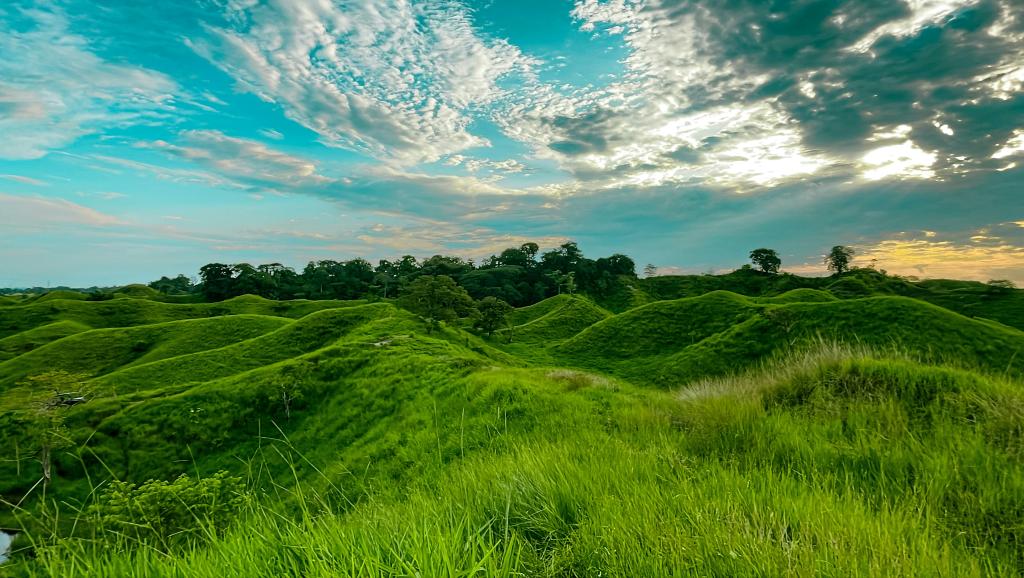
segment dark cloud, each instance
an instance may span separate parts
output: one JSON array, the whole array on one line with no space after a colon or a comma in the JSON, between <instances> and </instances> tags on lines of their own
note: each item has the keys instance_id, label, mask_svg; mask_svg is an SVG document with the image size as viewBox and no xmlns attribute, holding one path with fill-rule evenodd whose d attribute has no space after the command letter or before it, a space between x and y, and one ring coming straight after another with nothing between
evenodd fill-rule
<instances>
[{"instance_id":1,"label":"dark cloud","mask_svg":"<svg viewBox=\"0 0 1024 578\"><path fill-rule=\"evenodd\" d=\"M992 154L1024 121L1024 94L1001 100L973 80L993 73L1011 55L1023 51L1022 42L1011 34L991 35L992 26L1006 21L1010 7L991 0L976 3L908 35L881 34L866 52L849 50L873 31L910 16L905 3L888 0L762 2L740 1L708 3L678 2L668 14L695 13L707 33L707 56L718 66L732 68L739 77L763 75L771 79L750 93L723 92L719 101L699 100L701 108L736 99L755 100L775 97L787 113L799 123L805 143L812 148L850 156L872 146L864 141L881 127L904 124L913 127L913 138L920 147L938 152L948 167L953 156L966 156L978 165L987 165ZM934 125L937 120L953 129L953 135L942 134ZM800 83L808 79L813 86L813 95L801 89Z\"/></svg>"}]
</instances>

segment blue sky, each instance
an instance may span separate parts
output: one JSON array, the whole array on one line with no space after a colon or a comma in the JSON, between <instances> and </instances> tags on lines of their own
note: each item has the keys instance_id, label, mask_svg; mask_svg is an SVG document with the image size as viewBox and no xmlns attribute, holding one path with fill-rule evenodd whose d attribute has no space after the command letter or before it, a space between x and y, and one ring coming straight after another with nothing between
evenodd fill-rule
<instances>
[{"instance_id":1,"label":"blue sky","mask_svg":"<svg viewBox=\"0 0 1024 578\"><path fill-rule=\"evenodd\" d=\"M620 251L668 272L734 269L758 246L777 248L787 271L821 273L821 255L834 244L853 245L863 263L918 277L1008 278L1024 284L1024 10L1016 0L776 0L482 0L477 2L376 0L182 0L178 2L77 1L21 2L0 3L0 286L118 284L195 271L206 262L281 262L298 268L311 259L449 254L480 258L531 239L548 248L572 238L592 257Z\"/></svg>"}]
</instances>

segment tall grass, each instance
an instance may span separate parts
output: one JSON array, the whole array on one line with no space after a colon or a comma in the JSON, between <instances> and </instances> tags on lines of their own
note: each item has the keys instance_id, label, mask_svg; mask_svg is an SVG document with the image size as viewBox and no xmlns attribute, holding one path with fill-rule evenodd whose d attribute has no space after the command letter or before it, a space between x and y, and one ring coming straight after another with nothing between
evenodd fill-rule
<instances>
[{"instance_id":1,"label":"tall grass","mask_svg":"<svg viewBox=\"0 0 1024 578\"><path fill-rule=\"evenodd\" d=\"M264 440L263 453L250 462L250 484L258 494L233 525L184 548L166 550L103 537L52 535L38 541L34 559L16 568L26 576L791 576L1010 576L1024 571L1024 392L1017 381L875 354L867 348L830 345L796 357L778 358L745 375L695 382L674 393L642 392L620 382L578 372L478 369L453 386L436 390L423 425L416 476L374 486L357 485L358 472L337 475L313 466L288 439ZM461 395L472 398L458 422L442 425L436 416ZM269 454L288 462L287 470L262 467ZM476 421L501 406L505 420Z\"/></svg>"}]
</instances>

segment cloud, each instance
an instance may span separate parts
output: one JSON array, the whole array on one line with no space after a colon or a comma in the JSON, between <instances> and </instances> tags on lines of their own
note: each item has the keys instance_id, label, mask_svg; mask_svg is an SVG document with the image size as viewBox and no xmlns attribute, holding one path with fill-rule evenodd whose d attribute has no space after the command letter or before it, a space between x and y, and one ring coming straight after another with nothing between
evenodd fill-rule
<instances>
[{"instance_id":1,"label":"cloud","mask_svg":"<svg viewBox=\"0 0 1024 578\"><path fill-rule=\"evenodd\" d=\"M482 170L493 172L508 174L514 174L526 171L526 166L520 162L514 159L497 160L473 158L458 154L450 155L444 162L445 166L462 166L470 173L476 173Z\"/></svg>"},{"instance_id":2,"label":"cloud","mask_svg":"<svg viewBox=\"0 0 1024 578\"><path fill-rule=\"evenodd\" d=\"M9 231L32 231L43 230L58 226L72 225L94 227L108 227L126 224L121 219L63 199L13 195L0 193L0 225Z\"/></svg>"},{"instance_id":3,"label":"cloud","mask_svg":"<svg viewBox=\"0 0 1024 578\"><path fill-rule=\"evenodd\" d=\"M318 134L324 144L356 150L378 158L404 164L436 160L442 156L490 143L468 131L476 109L495 101L502 93L498 80L528 71L533 62L507 42L482 38L475 30L465 6L449 1L365 0L338 2L298 0L271 4L229 2L225 16L230 25L208 27L206 36L188 41L194 50L233 77L239 89L280 105L289 118Z\"/></svg>"},{"instance_id":4,"label":"cloud","mask_svg":"<svg viewBox=\"0 0 1024 578\"><path fill-rule=\"evenodd\" d=\"M269 147L261 142L229 136L214 130L189 130L179 133L180 144L172 144L161 140L139 144L140 147L162 150L174 156L194 162L223 176L251 184L288 187L298 187L325 183L331 181L317 172L316 164L309 159L287 154Z\"/></svg>"},{"instance_id":5,"label":"cloud","mask_svg":"<svg viewBox=\"0 0 1024 578\"><path fill-rule=\"evenodd\" d=\"M40 187L48 186L48 183L39 179L19 175L9 174L0 174L0 179L8 180L24 184Z\"/></svg>"},{"instance_id":6,"label":"cloud","mask_svg":"<svg viewBox=\"0 0 1024 578\"><path fill-rule=\"evenodd\" d=\"M66 17L56 10L12 8L0 11L0 27L5 31L0 37L0 135L0 158L19 160L40 158L52 150L65 147L84 135L158 119L173 109L174 94L179 90L177 84L164 74L136 66L113 63L95 55L86 39L71 32ZM28 21L28 25L16 26L14 20L19 17Z\"/></svg>"},{"instance_id":7,"label":"cloud","mask_svg":"<svg viewBox=\"0 0 1024 578\"><path fill-rule=\"evenodd\" d=\"M990 243L965 243L946 240L912 238L885 240L873 245L861 248L857 257L857 263L863 265L877 260L877 266L891 273L931 278L968 279L982 281L993 279L1009 279L1019 284L1024 283L1024 244L1016 244L996 239L986 238L978 241L994 241Z\"/></svg>"},{"instance_id":8,"label":"cloud","mask_svg":"<svg viewBox=\"0 0 1024 578\"><path fill-rule=\"evenodd\" d=\"M197 164L202 170L166 167L154 163L92 154L86 158L152 174L159 178L184 182L195 182L245 191L251 194L274 193L307 195L337 203L355 210L394 215L454 220L485 218L514 199L520 211L511 213L522 219L538 210L544 196L540 192L502 187L494 175L483 177L411 171L385 164L352 166L345 175L324 174L310 158L286 153L258 141L233 137L217 131L205 130L181 131L173 143L161 140L136 142L136 149L159 151L171 157ZM521 169L517 163L498 161L478 161L492 171L514 172ZM471 161L461 158L460 163Z\"/></svg>"},{"instance_id":9,"label":"cloud","mask_svg":"<svg viewBox=\"0 0 1024 578\"><path fill-rule=\"evenodd\" d=\"M862 176L869 180L878 180L891 177L927 179L934 176L933 166L936 160L936 155L922 150L911 141L907 140L899 144L880 147L869 151L862 159L862 163L866 166Z\"/></svg>"},{"instance_id":10,"label":"cloud","mask_svg":"<svg viewBox=\"0 0 1024 578\"><path fill-rule=\"evenodd\" d=\"M604 187L706 184L733 191L772 187L810 178L935 179L1003 166L995 161L1016 151L1014 119L1024 118L1024 25L1010 2L989 0L850 0L828 3L800 1L787 4L784 10L772 3L689 0L577 0L573 13L582 30L621 38L627 50L622 78L603 88L534 86L512 97L509 108L495 112L496 121L507 135L531 146L538 157L553 159L574 176Z\"/></svg>"},{"instance_id":11,"label":"cloud","mask_svg":"<svg viewBox=\"0 0 1024 578\"><path fill-rule=\"evenodd\" d=\"M282 140L284 137L284 135L278 131L271 129L267 129L265 128L258 131L261 135L267 138L274 140Z\"/></svg>"}]
</instances>

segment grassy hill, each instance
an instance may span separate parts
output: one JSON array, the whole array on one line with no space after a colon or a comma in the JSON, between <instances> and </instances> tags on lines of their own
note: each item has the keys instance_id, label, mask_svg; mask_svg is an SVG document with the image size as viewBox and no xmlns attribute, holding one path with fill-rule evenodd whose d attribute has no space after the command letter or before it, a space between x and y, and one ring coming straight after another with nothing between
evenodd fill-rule
<instances>
[{"instance_id":1,"label":"grassy hill","mask_svg":"<svg viewBox=\"0 0 1024 578\"><path fill-rule=\"evenodd\" d=\"M528 311L516 311L512 316L514 327L499 332L500 336L508 339L510 335L513 343L531 345L543 345L570 338L591 325L612 315L585 297L565 296L550 298L532 306L523 309ZM518 325L514 322L526 319Z\"/></svg>"},{"instance_id":2,"label":"grassy hill","mask_svg":"<svg viewBox=\"0 0 1024 578\"><path fill-rule=\"evenodd\" d=\"M861 299L804 302L763 300L759 302L730 292L711 292L700 297L659 302L628 311L593 325L555 348L556 357L564 363L608 371L634 381L672 388L697 377L728 373L756 365L767 358L790 350L810 347L821 341L859 343L932 362L961 365L993 372L1024 373L1024 331L971 319L928 303L904 297L874 297Z\"/></svg>"},{"instance_id":3,"label":"grassy hill","mask_svg":"<svg viewBox=\"0 0 1024 578\"><path fill-rule=\"evenodd\" d=\"M888 295L909 297L935 304L966 316L993 320L1024 331L1024 290L1018 289L995 291L988 285L972 281L942 280L910 281L900 277L889 276L871 269L858 269L839 276L827 277L802 277L789 274L771 275L752 270L739 270L721 275L662 276L636 280L637 290L652 300L669 300L698 296L718 290L725 290L751 297L783 298L785 294L797 295L796 301L828 300L827 295L844 299ZM811 297L807 290L816 290L819 298ZM631 307L621 307L613 310L621 312Z\"/></svg>"},{"instance_id":4,"label":"grassy hill","mask_svg":"<svg viewBox=\"0 0 1024 578\"><path fill-rule=\"evenodd\" d=\"M903 293L900 284L862 298L826 279L817 287L793 287L794 280L762 280L744 271L743 283L767 285L749 297L695 280L638 284L636 302L684 288L695 296L651 302L613 314L586 297L558 296L512 313L513 333L486 338L453 324L433 330L418 317L388 303L272 301L247 296L215 304L161 303L143 297L90 301L58 299L3 307L0 318L0 450L0 526L24 525L14 563L0 568L20 576L410 576L519 576L1016 575L1024 572L1024 387L1024 332L1002 320L972 318ZM87 403L45 414L51 394L18 383L53 368L86 373ZM58 415L61 440L43 502L39 460L40 416ZM230 506L212 507L221 469L240 479ZM125 499L107 496L114 479L132 483ZM947 295L964 287L922 286L908 290ZM158 494L146 494L138 485L150 479L164 480ZM981 301L973 290L959 294L960 309ZM185 491L198 476L210 484L202 491ZM159 524L143 512L160 507Z\"/></svg>"},{"instance_id":5,"label":"grassy hill","mask_svg":"<svg viewBox=\"0 0 1024 578\"><path fill-rule=\"evenodd\" d=\"M293 323L287 319L255 315L231 315L222 317L168 322L131 327L79 331L46 344L0 364L0 390L27 376L54 370L82 373L91 377L105 374L118 369L221 347L254 338ZM52 324L20 334L38 335L41 329L77 328L72 321Z\"/></svg>"},{"instance_id":6,"label":"grassy hill","mask_svg":"<svg viewBox=\"0 0 1024 578\"><path fill-rule=\"evenodd\" d=\"M59 321L40 326L0 339L0 361L6 360L34 349L40 346L51 342L80 332L89 330L89 326L73 321Z\"/></svg>"},{"instance_id":7,"label":"grassy hill","mask_svg":"<svg viewBox=\"0 0 1024 578\"><path fill-rule=\"evenodd\" d=\"M124 298L101 301L70 300L58 298L7 307L0 319L0 338L58 321L73 321L94 328L124 327L172 321L229 315L250 314L292 318L298 318L319 310L355 306L364 303L359 301L309 301L305 300L273 301L249 295L214 303L179 304L158 302L146 299Z\"/></svg>"}]
</instances>

